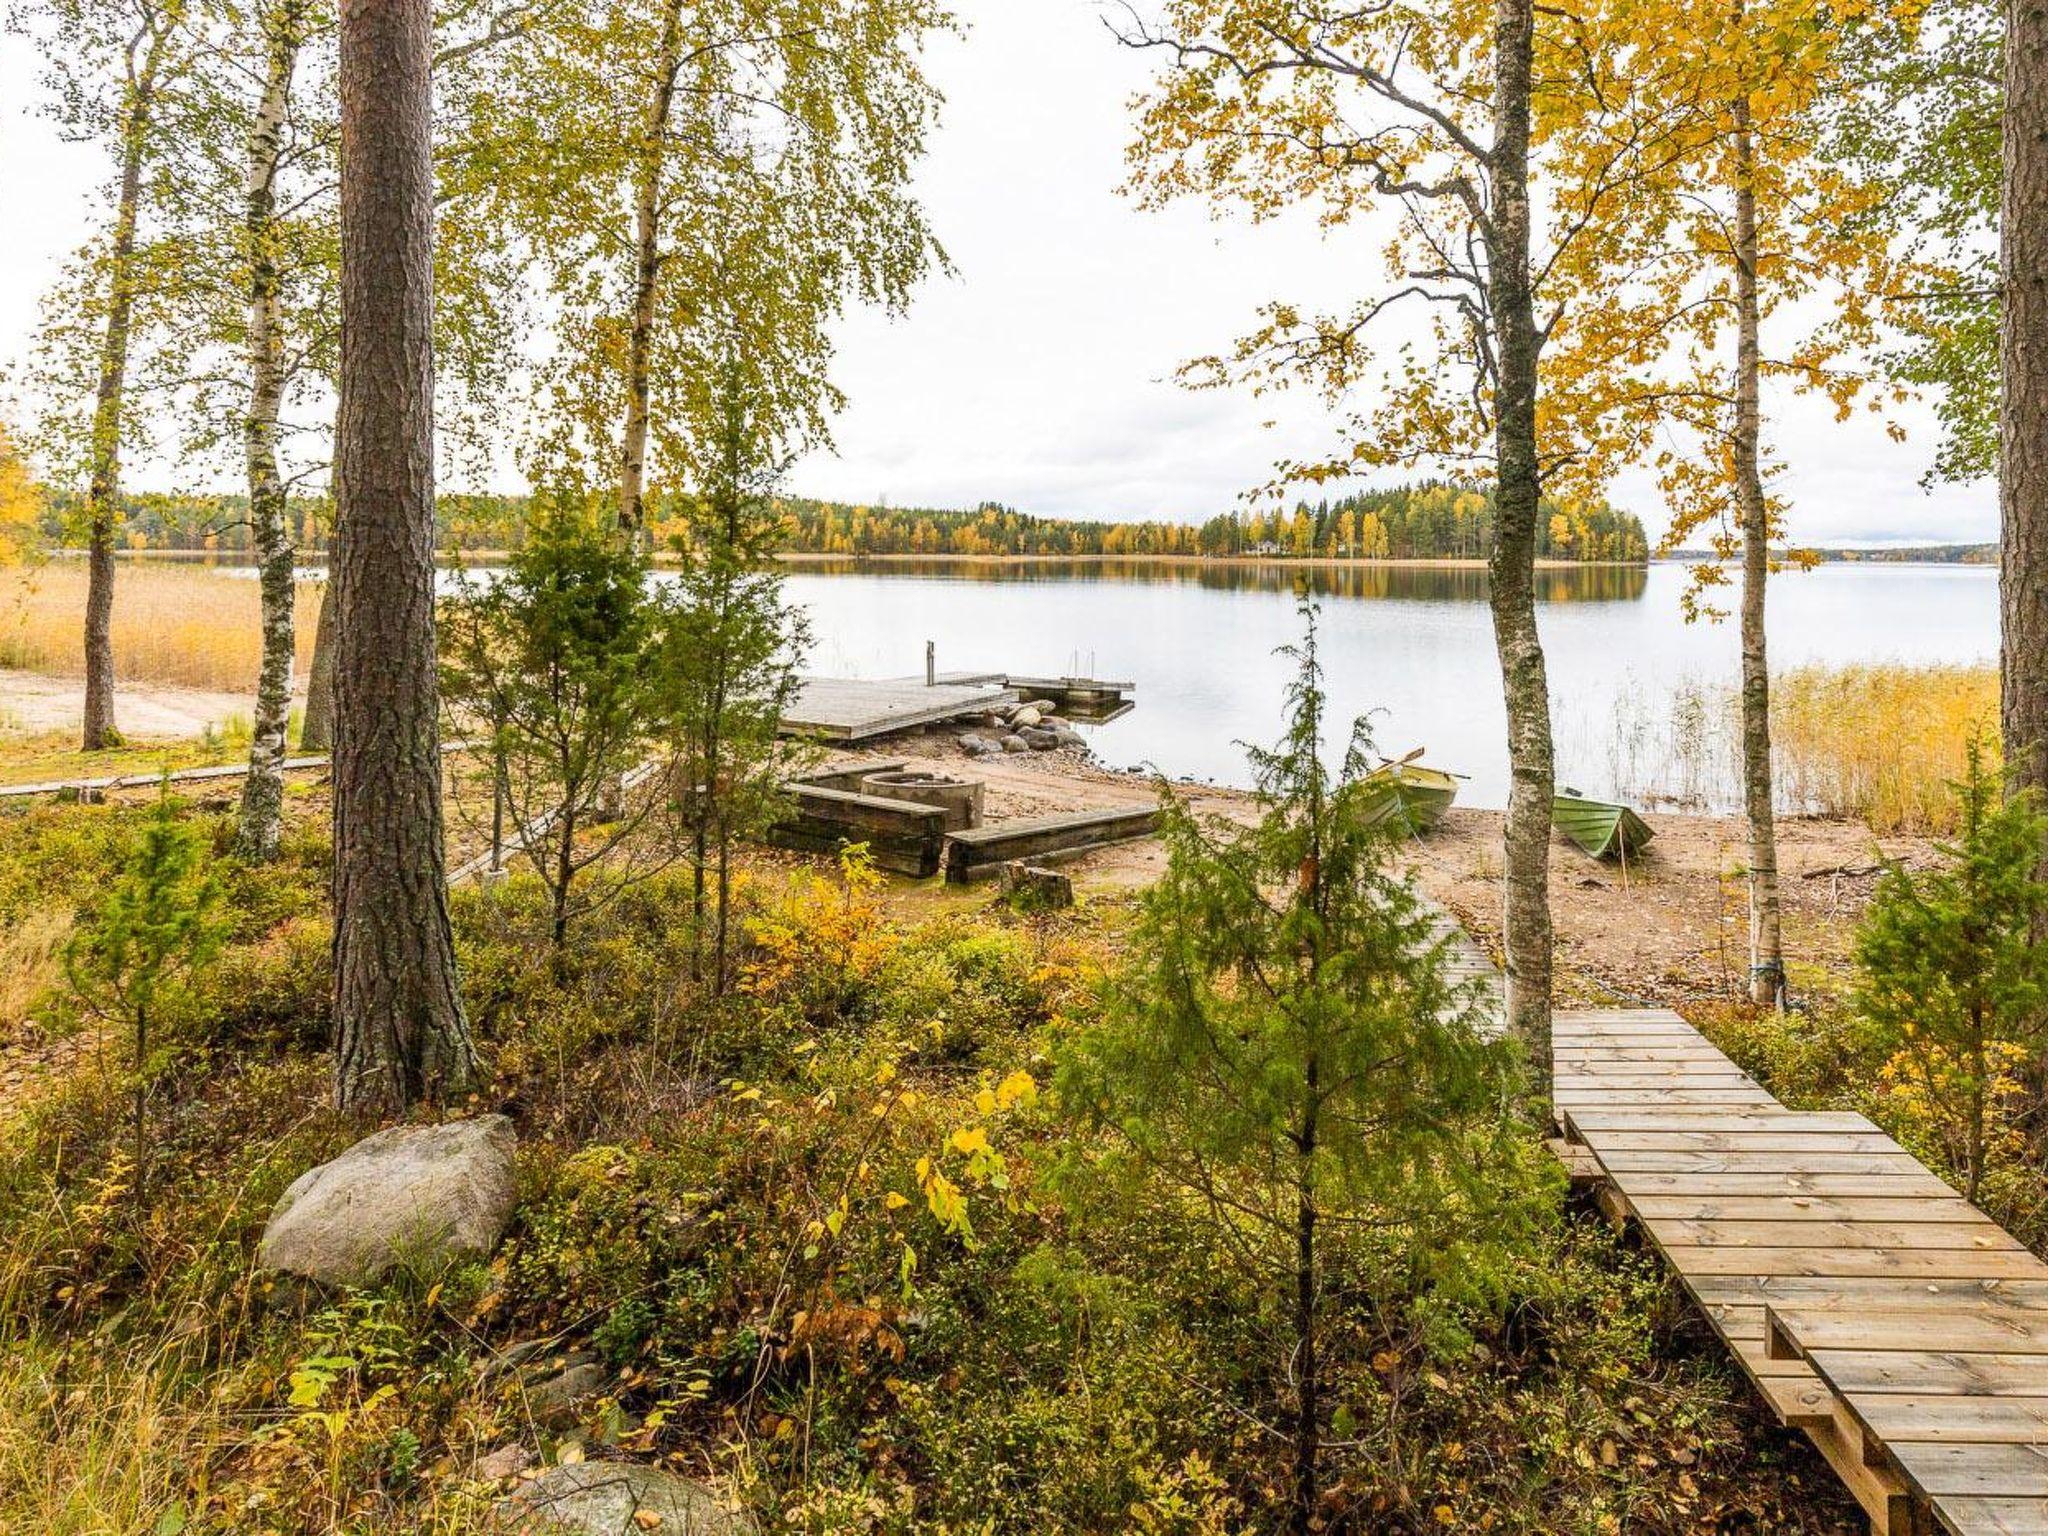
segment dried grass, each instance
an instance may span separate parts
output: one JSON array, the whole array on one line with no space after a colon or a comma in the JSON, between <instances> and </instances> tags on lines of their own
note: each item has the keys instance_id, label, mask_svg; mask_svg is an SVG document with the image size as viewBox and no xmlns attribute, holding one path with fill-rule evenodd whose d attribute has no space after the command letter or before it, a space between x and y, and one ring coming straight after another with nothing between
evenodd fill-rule
<instances>
[{"instance_id":1,"label":"dried grass","mask_svg":"<svg viewBox=\"0 0 2048 1536\"><path fill-rule=\"evenodd\" d=\"M1877 833L1944 833L1954 829L1956 807L1948 785L1962 776L1967 742L1980 731L1996 752L1999 679L1995 666L1874 664L1843 667L1808 666L1789 670L1773 680L1773 740L1781 803L1862 819Z\"/></svg>"},{"instance_id":2,"label":"dried grass","mask_svg":"<svg viewBox=\"0 0 2048 1536\"><path fill-rule=\"evenodd\" d=\"M124 562L117 574L112 624L116 672L122 681L170 684L221 692L253 691L260 661L260 596L256 580L211 570ZM0 570L0 666L60 676L78 676L84 673L83 632L88 573L82 561L65 558L36 567ZM300 676L309 668L321 586L302 582L298 589L297 651Z\"/></svg>"}]
</instances>

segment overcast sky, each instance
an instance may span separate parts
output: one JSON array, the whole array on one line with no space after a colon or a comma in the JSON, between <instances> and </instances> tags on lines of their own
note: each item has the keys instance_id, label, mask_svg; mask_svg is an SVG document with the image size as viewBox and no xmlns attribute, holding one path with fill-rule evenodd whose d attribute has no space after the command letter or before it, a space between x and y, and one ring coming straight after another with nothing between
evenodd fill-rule
<instances>
[{"instance_id":1,"label":"overcast sky","mask_svg":"<svg viewBox=\"0 0 2048 1536\"><path fill-rule=\"evenodd\" d=\"M907 318L855 315L842 328L837 376L852 402L836 426L837 452L802 461L790 483L798 493L901 505L962 506L993 498L1034 512L1082 516L1204 518L1264 480L1274 459L1328 445L1330 425L1302 401L1275 427L1269 402L1178 388L1171 376L1181 359L1224 345L1266 298L1330 303L1379 278L1380 233L1361 229L1324 236L1305 220L1257 228L1215 221L1195 206L1144 214L1119 194L1131 96L1150 62L1114 44L1092 0L972 0L966 35L934 44L929 65L949 100L918 181L956 274L927 281ZM1777 400L1773 431L1797 537L1810 543L1993 539L1997 510L1990 486L1921 490L1936 438L1928 411L1908 410L1904 446L1866 417L1838 427L1825 407ZM0 362L20 359L35 325L37 297L96 217L107 162L97 148L62 144L40 114L33 56L17 36L0 35ZM1614 497L1660 530L1663 514L1646 483L1619 484ZM132 483L175 484L171 465L135 465Z\"/></svg>"}]
</instances>

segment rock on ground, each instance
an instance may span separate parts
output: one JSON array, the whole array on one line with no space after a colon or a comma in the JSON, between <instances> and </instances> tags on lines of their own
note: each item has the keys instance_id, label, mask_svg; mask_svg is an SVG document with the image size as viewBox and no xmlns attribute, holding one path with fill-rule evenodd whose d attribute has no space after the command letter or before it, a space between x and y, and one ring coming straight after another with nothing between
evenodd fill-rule
<instances>
[{"instance_id":1,"label":"rock on ground","mask_svg":"<svg viewBox=\"0 0 2048 1536\"><path fill-rule=\"evenodd\" d=\"M504 1528L523 1536L562 1532L585 1536L644 1536L651 1531L663 1536L754 1536L757 1527L746 1513L729 1511L717 1495L701 1483L636 1463L578 1463L556 1466L500 1503L499 1510Z\"/></svg>"},{"instance_id":2,"label":"rock on ground","mask_svg":"<svg viewBox=\"0 0 2048 1536\"><path fill-rule=\"evenodd\" d=\"M377 1133L302 1175L282 1195L267 1224L258 1257L263 1265L330 1285L360 1284L404 1263L431 1274L457 1258L487 1255L495 1248L509 1220L516 1197L514 1166L516 1137L509 1119L495 1115L432 1126L402 1126Z\"/></svg>"}]
</instances>

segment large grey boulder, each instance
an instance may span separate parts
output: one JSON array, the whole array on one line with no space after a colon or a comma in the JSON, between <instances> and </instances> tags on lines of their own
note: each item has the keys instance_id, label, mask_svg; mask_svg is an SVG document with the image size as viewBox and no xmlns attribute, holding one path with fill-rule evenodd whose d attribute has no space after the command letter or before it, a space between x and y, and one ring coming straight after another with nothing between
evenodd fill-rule
<instances>
[{"instance_id":1,"label":"large grey boulder","mask_svg":"<svg viewBox=\"0 0 2048 1536\"><path fill-rule=\"evenodd\" d=\"M371 1135L330 1161L303 1173L285 1192L270 1215L258 1255L263 1266L333 1285L361 1284L401 1264L431 1274L458 1258L488 1255L502 1236L515 1202L515 1132L507 1117L495 1115L438 1125L398 1127Z\"/></svg>"},{"instance_id":2,"label":"large grey boulder","mask_svg":"<svg viewBox=\"0 0 2048 1536\"><path fill-rule=\"evenodd\" d=\"M520 1536L551 1536L564 1532L584 1536L644 1536L651 1531L660 1536L753 1536L757 1526L746 1513L730 1510L718 1496L701 1483L636 1463L579 1462L555 1466L499 1503L501 1525Z\"/></svg>"}]
</instances>

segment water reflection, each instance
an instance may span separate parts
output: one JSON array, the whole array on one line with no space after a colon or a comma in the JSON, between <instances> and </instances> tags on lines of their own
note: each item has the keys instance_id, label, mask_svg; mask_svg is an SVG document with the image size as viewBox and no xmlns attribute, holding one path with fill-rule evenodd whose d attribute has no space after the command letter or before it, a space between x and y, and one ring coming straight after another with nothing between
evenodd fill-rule
<instances>
[{"instance_id":1,"label":"water reflection","mask_svg":"<svg viewBox=\"0 0 2048 1536\"><path fill-rule=\"evenodd\" d=\"M1003 561L949 558L870 560L834 557L791 560L789 570L806 574L914 577L1006 585L1024 582L1135 583L1191 587L1220 592L1293 593L1304 588L1314 597L1370 600L1484 602L1491 586L1484 565L1411 563L1377 564L1251 560L1034 559ZM1650 580L1646 566L1602 564L1543 568L1536 572L1536 597L1539 602L1585 602L1640 601Z\"/></svg>"}]
</instances>

